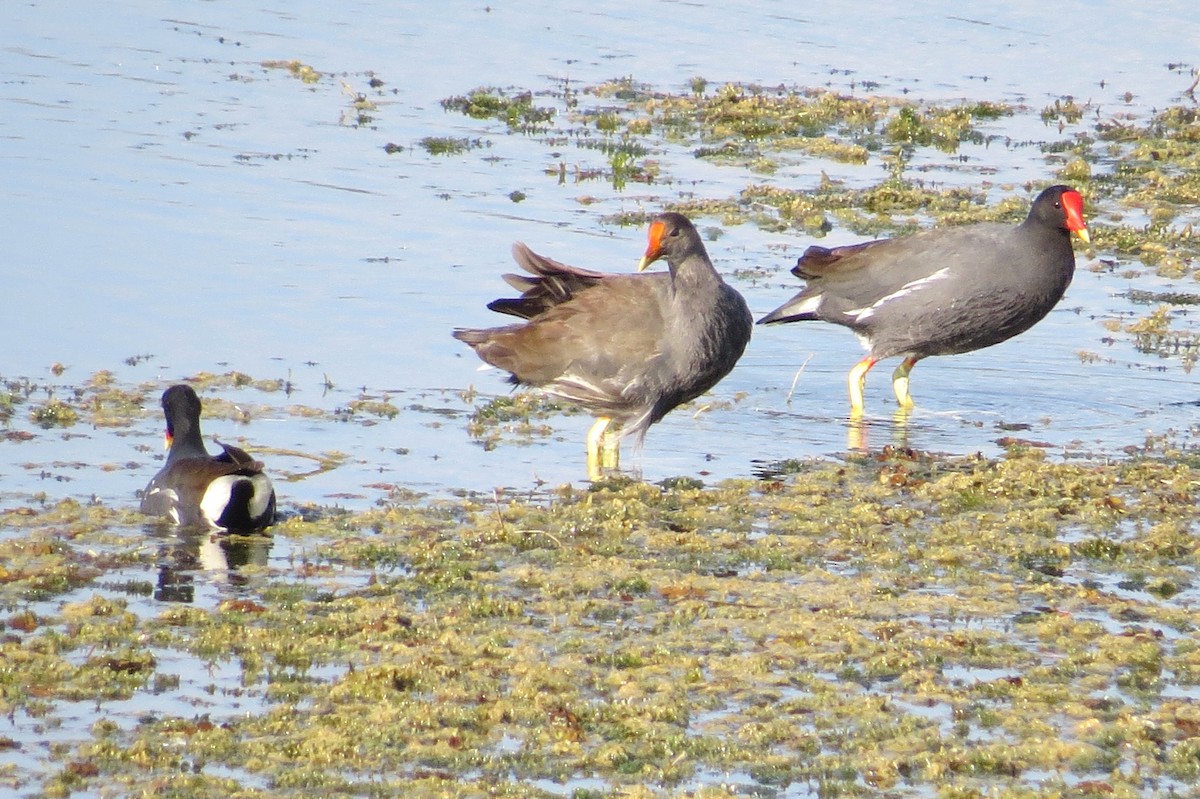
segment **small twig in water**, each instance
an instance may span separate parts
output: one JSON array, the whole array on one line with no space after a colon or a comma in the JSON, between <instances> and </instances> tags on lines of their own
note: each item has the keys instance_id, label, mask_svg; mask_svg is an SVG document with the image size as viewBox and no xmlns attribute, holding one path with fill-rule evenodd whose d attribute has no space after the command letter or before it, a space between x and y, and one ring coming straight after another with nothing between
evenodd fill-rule
<instances>
[{"instance_id":1,"label":"small twig in water","mask_svg":"<svg viewBox=\"0 0 1200 799\"><path fill-rule=\"evenodd\" d=\"M811 352L809 355L799 368L795 375L786 398L786 404L790 407L795 389L799 379L805 368L813 356Z\"/></svg>"},{"instance_id":2,"label":"small twig in water","mask_svg":"<svg viewBox=\"0 0 1200 799\"><path fill-rule=\"evenodd\" d=\"M500 501L502 489L493 489L493 500L496 518L499 523L501 532L504 536L508 534L507 525L504 519Z\"/></svg>"}]
</instances>

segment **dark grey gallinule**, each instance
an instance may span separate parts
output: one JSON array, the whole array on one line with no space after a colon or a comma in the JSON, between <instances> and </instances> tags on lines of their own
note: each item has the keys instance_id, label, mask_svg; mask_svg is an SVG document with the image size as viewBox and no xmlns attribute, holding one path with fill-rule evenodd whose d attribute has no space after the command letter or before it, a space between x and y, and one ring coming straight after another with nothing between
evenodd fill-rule
<instances>
[{"instance_id":1,"label":"dark grey gallinule","mask_svg":"<svg viewBox=\"0 0 1200 799\"><path fill-rule=\"evenodd\" d=\"M166 442L169 448L165 464L151 480L142 494L141 513L166 517L183 526L201 526L236 532L255 532L274 522L275 494L270 479L263 472L263 465L238 447L222 444L223 452L215 456L208 453L203 442L200 429L201 401L192 387L183 384L170 387L162 394L162 405L166 419Z\"/></svg>"},{"instance_id":2,"label":"dark grey gallinule","mask_svg":"<svg viewBox=\"0 0 1200 799\"><path fill-rule=\"evenodd\" d=\"M1072 232L1089 243L1081 194L1067 186L1057 185L1043 190L1035 199L1027 219L1017 225L986 223L927 231L901 238L879 240L833 248L809 246L791 272L808 283L800 293L758 321L760 325L816 319L846 326L857 334L869 353L848 374L851 409L862 412L865 375L880 358L905 355L893 374L893 389L902 408L912 407L908 375L919 360L929 356L963 353L998 344L1029 329L1048 314L1063 295L1072 280L1075 263L1070 237Z\"/></svg>"},{"instance_id":3,"label":"dark grey gallinule","mask_svg":"<svg viewBox=\"0 0 1200 799\"><path fill-rule=\"evenodd\" d=\"M487 329L457 329L452 335L472 347L486 363L510 372L510 383L537 386L551 394L578 403L598 418L587 435L588 475L595 480L604 468L616 467L621 435L644 437L646 430L678 405L702 395L732 370L750 339L754 320L744 299L717 273L693 224L679 213L662 213L653 219L648 232L649 244L638 266L639 273L657 259L665 258L670 271L641 274L607 274L568 266L534 253L521 243L513 245L514 260L532 276L505 275L506 282L523 292L520 298L495 300L488 308L529 320L525 323Z\"/></svg>"}]
</instances>

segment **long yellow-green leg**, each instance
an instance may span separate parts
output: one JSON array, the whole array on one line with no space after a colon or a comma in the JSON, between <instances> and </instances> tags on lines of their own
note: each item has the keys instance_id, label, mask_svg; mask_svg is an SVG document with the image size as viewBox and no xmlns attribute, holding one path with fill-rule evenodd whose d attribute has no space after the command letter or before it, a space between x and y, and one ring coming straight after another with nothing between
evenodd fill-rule
<instances>
[{"instance_id":1,"label":"long yellow-green leg","mask_svg":"<svg viewBox=\"0 0 1200 799\"><path fill-rule=\"evenodd\" d=\"M895 410L893 417L892 442L893 446L902 449L908 448L909 444L909 431L908 424L911 413L911 408L901 406Z\"/></svg>"},{"instance_id":2,"label":"long yellow-green leg","mask_svg":"<svg viewBox=\"0 0 1200 799\"><path fill-rule=\"evenodd\" d=\"M601 452L601 443L607 428L611 422L611 417L599 417L589 430L586 438L587 446L587 466L589 479L594 481L600 479L602 463Z\"/></svg>"},{"instance_id":3,"label":"long yellow-green leg","mask_svg":"<svg viewBox=\"0 0 1200 799\"><path fill-rule=\"evenodd\" d=\"M855 452L864 452L869 450L869 442L868 438L869 424L865 419L861 409L852 409L848 419L847 432L847 450Z\"/></svg>"},{"instance_id":4,"label":"long yellow-green leg","mask_svg":"<svg viewBox=\"0 0 1200 799\"><path fill-rule=\"evenodd\" d=\"M866 374L878 360L869 356L862 360L851 369L848 376L848 385L851 407L852 411L861 414L864 408L864 401L863 396Z\"/></svg>"},{"instance_id":5,"label":"long yellow-green leg","mask_svg":"<svg viewBox=\"0 0 1200 799\"><path fill-rule=\"evenodd\" d=\"M909 374L916 363L920 360L919 356L910 355L905 357L893 373L893 390L901 408L911 409L914 405L909 389Z\"/></svg>"},{"instance_id":6,"label":"long yellow-green leg","mask_svg":"<svg viewBox=\"0 0 1200 799\"><path fill-rule=\"evenodd\" d=\"M601 465L604 469L613 470L619 468L619 449L621 438L620 430L610 426L606 430L601 442Z\"/></svg>"}]
</instances>

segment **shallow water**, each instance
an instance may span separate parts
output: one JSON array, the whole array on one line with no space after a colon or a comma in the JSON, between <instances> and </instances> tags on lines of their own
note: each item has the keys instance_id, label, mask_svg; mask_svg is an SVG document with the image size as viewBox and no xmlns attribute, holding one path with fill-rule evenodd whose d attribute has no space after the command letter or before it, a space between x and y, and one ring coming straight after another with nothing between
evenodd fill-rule
<instances>
[{"instance_id":1,"label":"shallow water","mask_svg":"<svg viewBox=\"0 0 1200 799\"><path fill-rule=\"evenodd\" d=\"M546 169L597 166L604 157L508 133L502 125L443 112L439 100L484 84L533 90L540 104L560 106L556 93L623 76L664 91L681 91L691 78L831 87L839 91L1020 102L1032 110L990 123L996 141L912 164L929 181L968 185L1045 179L1056 167L1036 148L1010 144L1061 138L1036 112L1064 95L1093 101L1099 115L1145 115L1179 99L1191 78L1179 64L1194 56L1198 27L1186 3L1141 10L1122 3L1009 4L982 15L949 3L859 4L854 15L784 3L600 3L578 11L542 2L503 7L465 5L436 15L419 3L287 4L246 8L203 2L164 12L156 3L126 2L71 14L37 4L4 9L10 44L0 50L0 140L6 291L1 303L10 334L0 374L70 387L107 368L123 383L162 385L206 370L291 380L294 395L223 391L221 395L260 407L248 424L207 422L205 433L277 450L348 453L344 467L279 485L283 509L310 502L363 506L382 499L392 485L430 493L581 481L584 415L550 417L553 434L486 450L467 435L468 390L503 395L508 387L448 334L454 326L499 323L483 306L502 291L513 239L574 264L617 271L631 268L644 246L644 230L607 226L601 218L623 210L654 209L682 195L727 197L751 180L813 186L823 172L864 185L878 181L881 169L807 160L767 178L697 160L684 148L664 144L660 157L672 182L615 189L601 181L560 184ZM651 431L644 449L623 459L646 478L749 476L781 459L839 454L848 446L895 443L942 452L995 452L1005 435L1045 442L1055 454L1106 452L1191 423L1195 380L1178 365L1141 356L1121 337L1109 345L1098 319L1131 312L1126 284L1081 253L1076 281L1058 310L1024 337L981 353L926 361L913 373L918 409L903 424L894 420L886 363L868 381L868 416L860 435L847 427L844 376L861 352L848 331L816 325L759 328L744 361L711 395L722 406L699 414L680 409ZM128 503L157 467L160 414L152 401L135 430L39 430L18 415L10 424L35 433L33 440L0 442L3 503L19 503L38 493ZM779 270L766 281L735 280L758 316L796 291L788 269L809 239L795 233L772 234L747 226L728 228L709 248L719 267ZM402 409L394 419L310 420L285 411L293 403L334 411L366 392ZM487 145L453 157L429 155L416 144L425 135L476 138ZM373 75L385 83L369 124L354 126L350 102ZM263 62L294 59L336 76L311 85ZM284 455L268 464L285 476L310 471L310 461ZM1163 290L1170 282L1145 277L1136 287ZM1102 361L1081 363L1079 351L1098 353ZM858 238L835 228L830 243Z\"/></svg>"}]
</instances>

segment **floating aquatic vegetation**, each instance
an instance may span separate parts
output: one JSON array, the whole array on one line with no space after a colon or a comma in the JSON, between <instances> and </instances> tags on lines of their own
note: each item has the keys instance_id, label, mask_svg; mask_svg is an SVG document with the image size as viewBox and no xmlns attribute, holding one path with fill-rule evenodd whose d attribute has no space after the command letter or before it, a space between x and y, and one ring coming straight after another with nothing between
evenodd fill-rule
<instances>
[{"instance_id":1,"label":"floating aquatic vegetation","mask_svg":"<svg viewBox=\"0 0 1200 799\"><path fill-rule=\"evenodd\" d=\"M487 146L483 140L478 138L426 136L419 140L418 145L431 155L457 155Z\"/></svg>"},{"instance_id":2,"label":"floating aquatic vegetation","mask_svg":"<svg viewBox=\"0 0 1200 799\"><path fill-rule=\"evenodd\" d=\"M262 62L262 66L266 69L284 69L294 77L307 84L314 84L319 82L322 74L312 67L297 60L270 60Z\"/></svg>"},{"instance_id":3,"label":"floating aquatic vegetation","mask_svg":"<svg viewBox=\"0 0 1200 799\"><path fill-rule=\"evenodd\" d=\"M364 92L356 90L343 80L341 85L343 94L350 98L349 107L343 111L341 118L341 124L357 127L369 125L374 121L374 113L378 111L379 105ZM373 79L370 83L371 87L377 89L383 83Z\"/></svg>"},{"instance_id":4,"label":"floating aquatic vegetation","mask_svg":"<svg viewBox=\"0 0 1200 799\"><path fill-rule=\"evenodd\" d=\"M72 427L78 420L79 416L77 411L72 406L65 402L57 399L53 399L30 409L30 419L40 426L47 429L54 427Z\"/></svg>"},{"instance_id":5,"label":"floating aquatic vegetation","mask_svg":"<svg viewBox=\"0 0 1200 799\"><path fill-rule=\"evenodd\" d=\"M1148 291L1137 289L1129 289L1123 295L1133 303L1138 304L1195 305L1200 304L1200 293L1173 292L1167 291Z\"/></svg>"},{"instance_id":6,"label":"floating aquatic vegetation","mask_svg":"<svg viewBox=\"0 0 1200 799\"><path fill-rule=\"evenodd\" d=\"M1179 357L1186 371L1190 371L1200 356L1200 331L1171 329L1173 314L1168 306L1163 305L1154 310L1151 314L1126 326L1125 331L1133 335L1134 347L1139 351L1148 354L1156 354L1162 357Z\"/></svg>"},{"instance_id":7,"label":"floating aquatic vegetation","mask_svg":"<svg viewBox=\"0 0 1200 799\"><path fill-rule=\"evenodd\" d=\"M476 407L467 424L467 433L480 441L487 450L495 449L502 437L514 436L516 441L528 441L534 438L554 435L553 427L540 422L552 416L563 413L581 413L580 408L569 403L562 403L540 392L525 391L507 395L493 397L483 404Z\"/></svg>"},{"instance_id":8,"label":"floating aquatic vegetation","mask_svg":"<svg viewBox=\"0 0 1200 799\"><path fill-rule=\"evenodd\" d=\"M334 412L338 416L345 415L349 417L363 413L387 419L391 419L398 415L401 410L392 404L390 398L385 395L381 398L375 398L367 396L362 396L348 403L344 411Z\"/></svg>"},{"instance_id":9,"label":"floating aquatic vegetation","mask_svg":"<svg viewBox=\"0 0 1200 799\"><path fill-rule=\"evenodd\" d=\"M532 92L524 91L510 95L506 90L493 87L482 87L472 90L469 94L442 99L441 104L444 109L455 111L476 119L496 119L505 123L512 130L527 133L545 129L547 123L553 119L556 113L553 108L535 106Z\"/></svg>"},{"instance_id":10,"label":"floating aquatic vegetation","mask_svg":"<svg viewBox=\"0 0 1200 799\"><path fill-rule=\"evenodd\" d=\"M1040 114L1042 121L1048 124L1055 123L1062 125L1078 123L1083 117L1085 106L1080 106L1073 97L1056 98L1054 103L1044 108Z\"/></svg>"}]
</instances>

